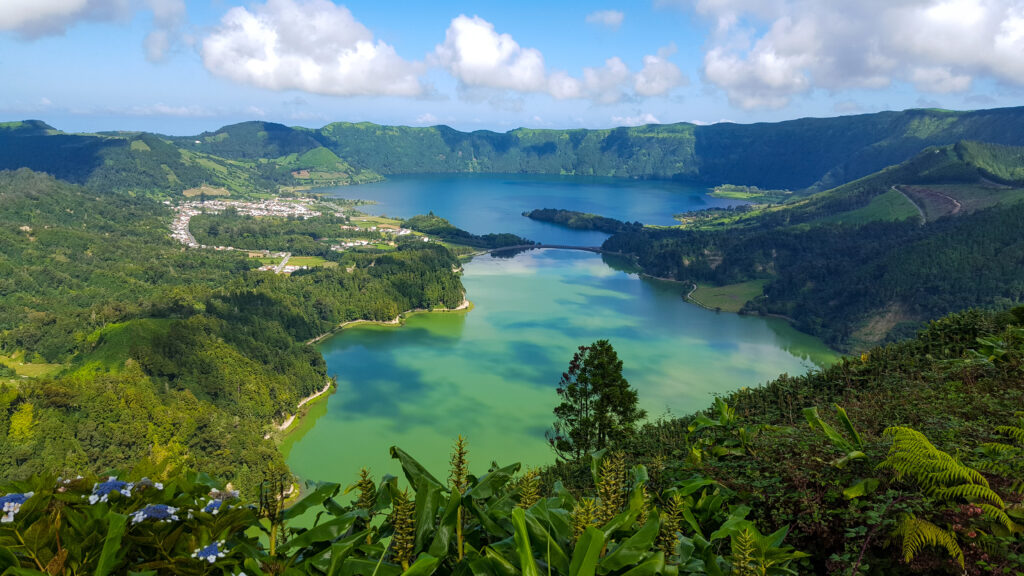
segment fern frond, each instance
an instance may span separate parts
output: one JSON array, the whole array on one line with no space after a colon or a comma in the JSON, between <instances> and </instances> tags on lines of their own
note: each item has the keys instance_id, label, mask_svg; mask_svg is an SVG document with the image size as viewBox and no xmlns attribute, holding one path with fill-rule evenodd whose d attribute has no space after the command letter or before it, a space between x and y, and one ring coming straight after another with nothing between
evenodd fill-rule
<instances>
[{"instance_id":1,"label":"fern frond","mask_svg":"<svg viewBox=\"0 0 1024 576\"><path fill-rule=\"evenodd\" d=\"M1016 526L1012 519L1001 509L986 503L982 503L978 506L984 511L984 516L1004 526L1012 532Z\"/></svg>"},{"instance_id":2,"label":"fern frond","mask_svg":"<svg viewBox=\"0 0 1024 576\"><path fill-rule=\"evenodd\" d=\"M1002 454L1009 453L1016 453L1022 449L1009 444L1001 443L991 442L981 444L980 447L984 450Z\"/></svg>"},{"instance_id":3,"label":"fern frond","mask_svg":"<svg viewBox=\"0 0 1024 576\"><path fill-rule=\"evenodd\" d=\"M907 427L891 427L884 430L883 435L892 438L893 443L886 459L877 468L892 470L898 479L909 476L927 492L931 492L961 484L973 484L988 488L988 482L978 471L963 464L951 456L933 446L922 433Z\"/></svg>"},{"instance_id":4,"label":"fern frond","mask_svg":"<svg viewBox=\"0 0 1024 576\"><path fill-rule=\"evenodd\" d=\"M927 521L908 514L901 517L896 532L898 536L902 536L904 562L911 562L918 553L923 549L930 546L939 546L945 548L949 555L957 561L962 569L964 565L964 555L956 540L955 535Z\"/></svg>"},{"instance_id":5,"label":"fern frond","mask_svg":"<svg viewBox=\"0 0 1024 576\"><path fill-rule=\"evenodd\" d=\"M961 499L973 502L981 501L999 508L1004 508L1005 504L999 495L988 487L975 484L960 484L952 487L935 489L929 494L934 497L945 500Z\"/></svg>"},{"instance_id":6,"label":"fern frond","mask_svg":"<svg viewBox=\"0 0 1024 576\"><path fill-rule=\"evenodd\" d=\"M1013 426L999 426L995 428L996 432L1010 437L1013 441L1022 446L1024 446L1024 428Z\"/></svg>"}]
</instances>

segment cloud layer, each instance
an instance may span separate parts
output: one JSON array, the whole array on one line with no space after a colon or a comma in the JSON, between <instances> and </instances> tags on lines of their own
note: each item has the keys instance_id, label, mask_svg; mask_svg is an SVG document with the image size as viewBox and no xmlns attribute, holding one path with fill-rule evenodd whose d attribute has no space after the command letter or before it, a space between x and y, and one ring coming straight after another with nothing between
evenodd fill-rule
<instances>
[{"instance_id":1,"label":"cloud layer","mask_svg":"<svg viewBox=\"0 0 1024 576\"><path fill-rule=\"evenodd\" d=\"M600 25L616 30L620 27L624 20L625 16L623 12L614 10L600 10L589 14L584 18L587 23Z\"/></svg>"},{"instance_id":2,"label":"cloud layer","mask_svg":"<svg viewBox=\"0 0 1024 576\"><path fill-rule=\"evenodd\" d=\"M369 95L419 96L425 91L420 79L422 65L401 59L392 46L374 38L372 32L354 18L348 9L325 0L269 0L264 4L232 8L223 17L217 29L202 41L201 53L204 64L211 73L238 82L274 90L300 90L312 93L342 96Z\"/></svg>"},{"instance_id":3,"label":"cloud layer","mask_svg":"<svg viewBox=\"0 0 1024 576\"><path fill-rule=\"evenodd\" d=\"M497 32L493 24L477 16L469 17L461 15L452 20L445 34L445 41L437 46L430 60L434 64L447 70L464 88L473 89L483 88L524 93L546 93L556 99L588 99L605 104L614 103L630 97L627 90L633 87L638 95L645 96L665 95L675 87L685 84L685 77L676 65L667 60L672 50L658 52L658 56L645 56L643 70L635 76L619 56L608 58L602 67L584 67L582 77L573 77L564 71L547 69L542 53L538 49L521 47L510 34Z\"/></svg>"},{"instance_id":4,"label":"cloud layer","mask_svg":"<svg viewBox=\"0 0 1024 576\"><path fill-rule=\"evenodd\" d=\"M777 108L787 105L793 97L818 88L834 92L846 89L881 89L899 81L911 83L919 91L934 93L963 92L969 89L975 76L991 76L1008 83L1024 85L1024 5L1018 0L862 0L854 3L804 0L698 0L674 3L692 7L713 22L714 30L704 56L703 75L708 82L724 89L733 104L743 108Z\"/></svg>"}]
</instances>

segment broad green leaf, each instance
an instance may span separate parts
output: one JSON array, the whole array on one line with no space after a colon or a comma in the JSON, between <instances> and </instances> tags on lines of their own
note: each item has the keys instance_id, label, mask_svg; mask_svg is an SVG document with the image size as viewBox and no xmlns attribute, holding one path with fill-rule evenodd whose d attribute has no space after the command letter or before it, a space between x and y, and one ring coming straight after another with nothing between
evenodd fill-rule
<instances>
[{"instance_id":1,"label":"broad green leaf","mask_svg":"<svg viewBox=\"0 0 1024 576\"><path fill-rule=\"evenodd\" d=\"M709 540L713 541L730 536L734 531L742 529L747 526L753 526L750 522L745 519L751 510L749 507L741 505L736 507L731 511L730 515L717 531L712 533Z\"/></svg>"},{"instance_id":2,"label":"broad green leaf","mask_svg":"<svg viewBox=\"0 0 1024 576\"><path fill-rule=\"evenodd\" d=\"M14 553L5 547L0 547L0 571L12 566L19 566L19 562Z\"/></svg>"},{"instance_id":3,"label":"broad green leaf","mask_svg":"<svg viewBox=\"0 0 1024 576\"><path fill-rule=\"evenodd\" d=\"M428 554L421 554L411 566L407 570L402 573L402 576L431 576L440 564L443 558L437 558Z\"/></svg>"},{"instance_id":4,"label":"broad green leaf","mask_svg":"<svg viewBox=\"0 0 1024 576\"><path fill-rule=\"evenodd\" d=\"M518 576L519 573L511 562L503 556L491 548L483 548L484 556L490 566L491 571L498 576Z\"/></svg>"},{"instance_id":5,"label":"broad green leaf","mask_svg":"<svg viewBox=\"0 0 1024 576\"><path fill-rule=\"evenodd\" d=\"M443 484L432 475L417 461L405 452L396 446L391 446L390 453L392 458L398 459L409 482L410 486L417 488L425 483L433 485L439 488L443 488Z\"/></svg>"},{"instance_id":6,"label":"broad green leaf","mask_svg":"<svg viewBox=\"0 0 1024 576\"><path fill-rule=\"evenodd\" d=\"M600 563L602 571L615 571L630 565L638 564L649 554L659 531L659 518L655 515L651 515L646 524L631 536L609 552Z\"/></svg>"},{"instance_id":7,"label":"broad green leaf","mask_svg":"<svg viewBox=\"0 0 1024 576\"><path fill-rule=\"evenodd\" d=\"M539 502L535 507L525 513L527 527L531 537L531 541L536 545L538 553L546 564L555 568L559 573L564 574L569 571L570 563L568 556L558 542L557 533L554 529L551 530L543 523L553 515L545 514L539 516L535 513L539 511L546 513L547 509L541 509L543 503Z\"/></svg>"},{"instance_id":8,"label":"broad green leaf","mask_svg":"<svg viewBox=\"0 0 1024 576\"><path fill-rule=\"evenodd\" d=\"M833 462L833 463L837 468L842 469L850 462L857 460L866 459L867 457L865 453L858 450L856 450L846 454L844 457L840 458Z\"/></svg>"},{"instance_id":9,"label":"broad green leaf","mask_svg":"<svg viewBox=\"0 0 1024 576\"><path fill-rule=\"evenodd\" d=\"M445 557L451 545L452 540L457 536L458 511L461 505L461 496L457 490L452 490L447 504L442 514L431 544L429 548L428 553L436 557Z\"/></svg>"},{"instance_id":10,"label":"broad green leaf","mask_svg":"<svg viewBox=\"0 0 1024 576\"><path fill-rule=\"evenodd\" d=\"M463 504L465 508L472 512L486 531L493 536L500 538L505 538L510 535L508 531L495 521L485 509L481 507L479 503L473 499L464 499Z\"/></svg>"},{"instance_id":11,"label":"broad green leaf","mask_svg":"<svg viewBox=\"0 0 1024 576\"><path fill-rule=\"evenodd\" d=\"M856 448L861 449L863 448L863 441L850 420L844 408L835 403L834 406L837 416L848 434L852 440L852 442Z\"/></svg>"},{"instance_id":12,"label":"broad green leaf","mask_svg":"<svg viewBox=\"0 0 1024 576\"><path fill-rule=\"evenodd\" d=\"M300 516L311 508L319 505L329 498L333 498L340 490L340 485L336 483L323 483L316 486L314 491L301 498L297 503L283 511L283 519L288 520L293 519Z\"/></svg>"},{"instance_id":13,"label":"broad green leaf","mask_svg":"<svg viewBox=\"0 0 1024 576\"><path fill-rule=\"evenodd\" d=\"M627 571L621 576L652 576L663 573L665 568L665 561L664 552L658 551L650 558Z\"/></svg>"},{"instance_id":14,"label":"broad green leaf","mask_svg":"<svg viewBox=\"0 0 1024 576\"><path fill-rule=\"evenodd\" d=\"M596 528L592 527L587 527L578 540L574 549L568 576L594 576L598 560L605 544L604 533Z\"/></svg>"},{"instance_id":15,"label":"broad green leaf","mask_svg":"<svg viewBox=\"0 0 1024 576\"><path fill-rule=\"evenodd\" d=\"M512 513L511 518L514 529L514 537L522 576L540 576L534 560L528 531L526 526L525 511L520 508L516 508Z\"/></svg>"},{"instance_id":16,"label":"broad green leaf","mask_svg":"<svg viewBox=\"0 0 1024 576\"><path fill-rule=\"evenodd\" d=\"M853 499L870 494L878 488L879 484L879 480L875 478L867 478L860 480L854 484L843 490L843 495L848 499Z\"/></svg>"},{"instance_id":17,"label":"broad green leaf","mask_svg":"<svg viewBox=\"0 0 1024 576\"><path fill-rule=\"evenodd\" d=\"M477 499L487 499L491 497L515 475L519 470L521 466L518 462L513 464L490 472L481 477L466 493L465 497Z\"/></svg>"},{"instance_id":18,"label":"broad green leaf","mask_svg":"<svg viewBox=\"0 0 1024 576\"><path fill-rule=\"evenodd\" d=\"M17 567L9 567L3 572L3 576L50 576L49 574L33 569Z\"/></svg>"},{"instance_id":19,"label":"broad green leaf","mask_svg":"<svg viewBox=\"0 0 1024 576\"><path fill-rule=\"evenodd\" d=\"M358 516L357 513L351 512L341 517L335 518L308 530L290 539L280 548L283 551L309 546L316 543L330 542L338 538L347 532Z\"/></svg>"},{"instance_id":20,"label":"broad green leaf","mask_svg":"<svg viewBox=\"0 0 1024 576\"><path fill-rule=\"evenodd\" d=\"M852 443L843 437L818 415L817 407L809 407L802 411L811 428L821 431L824 435L830 439L835 447L848 453L857 449Z\"/></svg>"},{"instance_id":21,"label":"broad green leaf","mask_svg":"<svg viewBox=\"0 0 1024 576\"><path fill-rule=\"evenodd\" d=\"M421 477L421 484L416 487L415 510L415 525L416 529L414 547L414 553L424 551L433 535L435 527L434 523L442 496L441 487L430 483Z\"/></svg>"},{"instance_id":22,"label":"broad green leaf","mask_svg":"<svg viewBox=\"0 0 1024 576\"><path fill-rule=\"evenodd\" d=\"M105 576L110 573L119 561L119 557L122 551L122 539L126 530L128 517L124 515L111 512L107 514L108 522L108 528L102 551L99 558L95 572L95 576Z\"/></svg>"}]
</instances>

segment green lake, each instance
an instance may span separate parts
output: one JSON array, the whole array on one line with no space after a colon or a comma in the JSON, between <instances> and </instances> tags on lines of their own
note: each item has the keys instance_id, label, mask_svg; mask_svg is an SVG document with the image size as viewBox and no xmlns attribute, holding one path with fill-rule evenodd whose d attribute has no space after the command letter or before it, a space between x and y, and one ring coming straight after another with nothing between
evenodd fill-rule
<instances>
[{"instance_id":1,"label":"green lake","mask_svg":"<svg viewBox=\"0 0 1024 576\"><path fill-rule=\"evenodd\" d=\"M282 446L292 471L304 479L352 483L362 465L377 475L401 472L388 453L389 446L400 445L441 478L446 474L449 449L457 434L468 436L472 471L482 474L493 460L538 465L554 461L543 434L552 422L551 410L558 400L554 388L577 347L608 338L624 363L624 372L650 416L681 415L706 407L716 394L760 384L783 372L796 373L834 361L837 355L817 340L794 330L781 320L712 312L683 301L683 285L640 278L601 256L584 251L532 250L509 258L479 257L465 265L464 284L475 307L468 312L415 314L401 327L358 325L347 329L320 344L331 375L338 377L338 390L327 401L316 404Z\"/></svg>"}]
</instances>

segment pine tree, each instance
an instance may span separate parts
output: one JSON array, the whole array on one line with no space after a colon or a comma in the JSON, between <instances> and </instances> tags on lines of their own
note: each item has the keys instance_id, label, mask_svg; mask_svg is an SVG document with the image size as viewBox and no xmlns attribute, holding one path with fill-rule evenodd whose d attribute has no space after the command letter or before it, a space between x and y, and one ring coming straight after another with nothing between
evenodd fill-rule
<instances>
[{"instance_id":1,"label":"pine tree","mask_svg":"<svg viewBox=\"0 0 1024 576\"><path fill-rule=\"evenodd\" d=\"M549 443L559 456L565 459L578 459L592 451L615 445L632 433L637 423L646 416L646 412L637 406L638 396L621 373L623 365L608 340L599 340L588 346L581 346L574 355L567 372L563 373L557 389L562 401L554 410L556 421L547 435Z\"/></svg>"}]
</instances>

